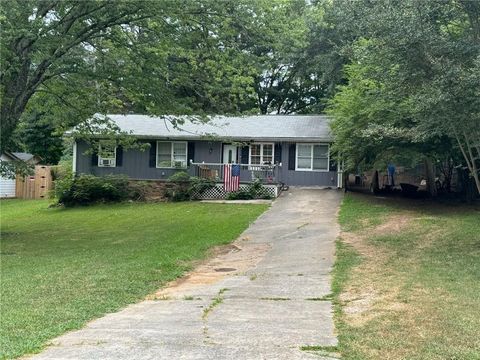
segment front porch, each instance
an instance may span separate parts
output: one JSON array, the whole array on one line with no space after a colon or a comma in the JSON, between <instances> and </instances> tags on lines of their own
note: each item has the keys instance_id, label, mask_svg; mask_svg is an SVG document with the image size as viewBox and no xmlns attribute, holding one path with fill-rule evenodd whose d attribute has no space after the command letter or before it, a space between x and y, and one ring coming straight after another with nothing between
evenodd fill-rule
<instances>
[{"instance_id":1,"label":"front porch","mask_svg":"<svg viewBox=\"0 0 480 360\"><path fill-rule=\"evenodd\" d=\"M273 198L278 197L283 185L279 180L279 170L280 165L234 164L240 167L240 180L239 191L247 191L254 182L261 182L265 192ZM224 188L224 167L230 164L212 163L197 163L191 162L189 173L194 176L215 181L217 183L212 187L199 193L194 194L195 198L205 200L209 200L226 199L227 193Z\"/></svg>"},{"instance_id":2,"label":"front porch","mask_svg":"<svg viewBox=\"0 0 480 360\"><path fill-rule=\"evenodd\" d=\"M256 164L233 164L240 167L240 183L252 183L259 180L262 184L281 184L280 173L281 164L262 165ZM232 164L212 163L207 163L203 162L199 163L191 162L189 173L193 176L213 180L217 182L223 183L224 179L224 169L225 165L230 165Z\"/></svg>"}]
</instances>

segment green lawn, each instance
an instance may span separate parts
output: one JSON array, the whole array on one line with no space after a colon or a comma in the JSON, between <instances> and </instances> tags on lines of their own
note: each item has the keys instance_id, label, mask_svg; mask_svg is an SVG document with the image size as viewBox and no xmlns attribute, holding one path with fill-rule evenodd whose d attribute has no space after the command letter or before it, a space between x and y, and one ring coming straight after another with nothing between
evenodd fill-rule
<instances>
[{"instance_id":1,"label":"green lawn","mask_svg":"<svg viewBox=\"0 0 480 360\"><path fill-rule=\"evenodd\" d=\"M130 303L138 301L167 282L181 275L190 268L192 261L206 256L211 246L230 243L258 216L266 209L267 205L237 205L194 203L125 204L107 205L68 209L49 208L46 201L1 200L1 328L0 332L1 358L11 358L39 350L52 338L68 330L79 328L89 320L119 309Z\"/></svg>"},{"instance_id":2,"label":"green lawn","mask_svg":"<svg viewBox=\"0 0 480 360\"><path fill-rule=\"evenodd\" d=\"M385 199L356 194L347 194L342 205L339 217L343 232L337 244L337 260L335 265L333 286L336 308L336 324L339 337L339 350L345 359L480 359L480 208L476 206L445 206L417 200Z\"/></svg>"}]
</instances>

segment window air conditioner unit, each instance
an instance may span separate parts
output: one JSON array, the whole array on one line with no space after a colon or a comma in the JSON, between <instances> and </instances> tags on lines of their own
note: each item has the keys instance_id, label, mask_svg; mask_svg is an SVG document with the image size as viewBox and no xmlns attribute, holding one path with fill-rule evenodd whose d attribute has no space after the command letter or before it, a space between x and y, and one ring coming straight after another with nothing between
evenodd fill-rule
<instances>
[{"instance_id":1,"label":"window air conditioner unit","mask_svg":"<svg viewBox=\"0 0 480 360\"><path fill-rule=\"evenodd\" d=\"M101 162L102 166L107 167L115 167L115 159L101 159Z\"/></svg>"}]
</instances>

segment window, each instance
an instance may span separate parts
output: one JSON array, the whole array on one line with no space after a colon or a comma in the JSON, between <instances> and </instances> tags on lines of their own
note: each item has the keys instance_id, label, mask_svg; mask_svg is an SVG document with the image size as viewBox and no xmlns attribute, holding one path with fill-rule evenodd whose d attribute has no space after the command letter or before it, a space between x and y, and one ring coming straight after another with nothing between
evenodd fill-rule
<instances>
[{"instance_id":1,"label":"window","mask_svg":"<svg viewBox=\"0 0 480 360\"><path fill-rule=\"evenodd\" d=\"M274 154L274 148L273 144L269 143L270 144L254 144L250 145L249 164L258 165L273 164Z\"/></svg>"},{"instance_id":2,"label":"window","mask_svg":"<svg viewBox=\"0 0 480 360\"><path fill-rule=\"evenodd\" d=\"M327 144L297 144L296 153L296 170L313 171L329 171L329 148Z\"/></svg>"},{"instance_id":3,"label":"window","mask_svg":"<svg viewBox=\"0 0 480 360\"><path fill-rule=\"evenodd\" d=\"M187 168L187 142L169 142L157 141L157 159L156 168Z\"/></svg>"},{"instance_id":4,"label":"window","mask_svg":"<svg viewBox=\"0 0 480 360\"><path fill-rule=\"evenodd\" d=\"M99 142L98 163L98 167L116 167L116 145L115 141L102 140Z\"/></svg>"}]
</instances>

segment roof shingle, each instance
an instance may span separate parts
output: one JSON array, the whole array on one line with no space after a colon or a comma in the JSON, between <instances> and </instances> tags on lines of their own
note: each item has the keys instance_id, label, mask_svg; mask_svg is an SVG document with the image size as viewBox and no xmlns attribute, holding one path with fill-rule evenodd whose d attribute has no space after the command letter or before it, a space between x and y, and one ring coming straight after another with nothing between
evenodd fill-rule
<instances>
[{"instance_id":1,"label":"roof shingle","mask_svg":"<svg viewBox=\"0 0 480 360\"><path fill-rule=\"evenodd\" d=\"M272 141L276 140L291 141L332 141L329 125L329 118L324 115L261 115L236 117L216 116L206 123L189 121L187 116L176 117L172 116L158 117L153 117L145 115L106 115L119 126L122 131L130 132L134 135L141 138L168 138L197 139L207 136L216 136L220 138L240 141L257 140ZM178 128L174 127L168 119L176 119L187 120Z\"/></svg>"}]
</instances>

